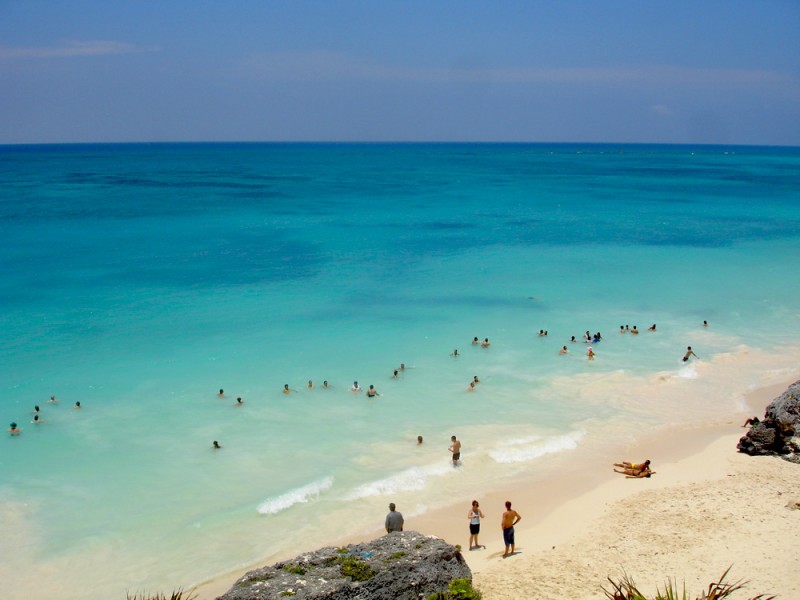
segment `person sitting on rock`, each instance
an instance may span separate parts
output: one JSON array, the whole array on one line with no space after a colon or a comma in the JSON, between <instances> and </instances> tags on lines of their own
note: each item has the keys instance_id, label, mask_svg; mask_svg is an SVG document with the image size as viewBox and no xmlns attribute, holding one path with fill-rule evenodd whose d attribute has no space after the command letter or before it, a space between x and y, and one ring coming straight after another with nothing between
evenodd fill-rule
<instances>
[{"instance_id":1,"label":"person sitting on rock","mask_svg":"<svg viewBox=\"0 0 800 600\"><path fill-rule=\"evenodd\" d=\"M756 416L747 419L741 427L746 427L749 425L754 426L760 423L760 419Z\"/></svg>"}]
</instances>

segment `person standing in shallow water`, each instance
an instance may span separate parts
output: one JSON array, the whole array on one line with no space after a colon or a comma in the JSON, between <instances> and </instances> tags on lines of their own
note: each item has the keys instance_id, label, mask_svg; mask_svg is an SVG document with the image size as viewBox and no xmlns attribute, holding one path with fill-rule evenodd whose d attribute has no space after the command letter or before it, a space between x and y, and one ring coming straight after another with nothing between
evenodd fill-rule
<instances>
[{"instance_id":1,"label":"person standing in shallow water","mask_svg":"<svg viewBox=\"0 0 800 600\"><path fill-rule=\"evenodd\" d=\"M451 438L451 445L449 448L452 454L452 458L453 466L458 466L460 458L461 443L454 434Z\"/></svg>"},{"instance_id":2,"label":"person standing in shallow water","mask_svg":"<svg viewBox=\"0 0 800 600\"><path fill-rule=\"evenodd\" d=\"M689 358L692 356L696 357L694 358L699 358L693 351L691 346L688 346L685 354L682 360L684 362L688 362Z\"/></svg>"}]
</instances>

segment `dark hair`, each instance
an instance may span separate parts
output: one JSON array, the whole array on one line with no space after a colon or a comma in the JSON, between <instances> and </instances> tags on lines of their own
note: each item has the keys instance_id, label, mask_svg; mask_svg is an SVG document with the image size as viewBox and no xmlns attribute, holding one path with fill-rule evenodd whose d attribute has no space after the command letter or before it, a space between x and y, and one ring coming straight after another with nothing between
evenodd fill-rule
<instances>
[{"instance_id":1,"label":"dark hair","mask_svg":"<svg viewBox=\"0 0 800 600\"><path fill-rule=\"evenodd\" d=\"M510 501L506 501L505 504L506 509L511 509L511 503Z\"/></svg>"}]
</instances>

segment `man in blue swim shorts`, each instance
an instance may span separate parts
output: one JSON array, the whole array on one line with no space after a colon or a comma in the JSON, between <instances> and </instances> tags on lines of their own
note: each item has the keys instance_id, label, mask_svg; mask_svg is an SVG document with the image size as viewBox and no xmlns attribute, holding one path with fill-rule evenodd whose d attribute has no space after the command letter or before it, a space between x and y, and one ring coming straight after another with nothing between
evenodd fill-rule
<instances>
[{"instance_id":1,"label":"man in blue swim shorts","mask_svg":"<svg viewBox=\"0 0 800 600\"><path fill-rule=\"evenodd\" d=\"M501 523L503 533L505 548L505 552L502 557L505 558L510 555L514 555L514 526L521 520L521 516L514 510L512 510L510 501L505 502L506 511L503 513Z\"/></svg>"}]
</instances>

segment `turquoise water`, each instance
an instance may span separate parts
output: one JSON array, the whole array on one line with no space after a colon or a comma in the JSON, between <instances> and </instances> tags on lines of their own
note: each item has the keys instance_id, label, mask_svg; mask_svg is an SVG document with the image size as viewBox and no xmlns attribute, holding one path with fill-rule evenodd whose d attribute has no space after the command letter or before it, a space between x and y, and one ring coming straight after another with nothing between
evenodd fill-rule
<instances>
[{"instance_id":1,"label":"turquoise water","mask_svg":"<svg viewBox=\"0 0 800 600\"><path fill-rule=\"evenodd\" d=\"M399 502L407 517L550 468L562 457L595 448L607 438L632 439L645 429L742 408L743 390L797 371L800 281L794 271L800 252L800 149L581 145L396 145L188 144L0 147L0 313L2 321L0 419L22 425L21 436L0 438L0 576L14 597L111 598L141 588L171 590L295 547L380 527L388 500ZM464 442L463 468L450 468L447 446L453 432ZM603 332L595 361L586 360L585 330ZM374 400L349 391L354 380L383 394ZM701 360L681 363L686 346L691 344ZM618 334L624 324L637 325L641 335ZM493 342L487 350L470 344L474 336ZM465 391L474 374L482 379L475 393ZM30 424L37 403L45 423Z\"/></svg>"}]
</instances>

